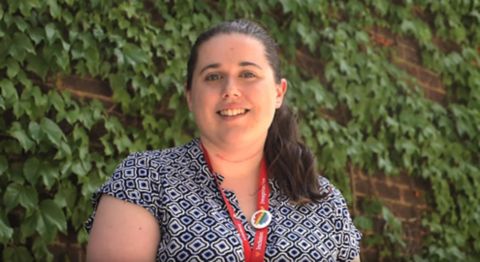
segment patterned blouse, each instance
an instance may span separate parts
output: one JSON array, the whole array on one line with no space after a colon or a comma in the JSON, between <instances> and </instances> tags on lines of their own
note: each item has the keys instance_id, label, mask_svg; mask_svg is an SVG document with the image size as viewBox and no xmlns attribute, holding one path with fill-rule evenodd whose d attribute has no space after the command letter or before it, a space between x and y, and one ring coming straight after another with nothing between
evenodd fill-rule
<instances>
[{"instance_id":1,"label":"patterned blouse","mask_svg":"<svg viewBox=\"0 0 480 262\"><path fill-rule=\"evenodd\" d=\"M161 239L159 243L156 257L156 261L245 261L241 239L229 215L212 173L209 170L200 146L200 141L196 139L185 145L174 148L131 154L118 166L113 175L93 196L94 209L103 193L144 207L159 221ZM341 193L330 184L327 179L319 177L319 187L324 192L331 192L326 198L317 203L311 203L301 206L290 203L288 197L281 193L277 184L273 179L269 179L270 191L270 211L273 217L268 229L267 244L265 254L265 261L350 261L359 254L360 233L353 224L345 201ZM251 245L254 241L255 231L241 211L235 193L226 190L225 194L232 204L237 217L241 219ZM86 223L87 230L91 229L95 214L95 210Z\"/></svg>"}]
</instances>

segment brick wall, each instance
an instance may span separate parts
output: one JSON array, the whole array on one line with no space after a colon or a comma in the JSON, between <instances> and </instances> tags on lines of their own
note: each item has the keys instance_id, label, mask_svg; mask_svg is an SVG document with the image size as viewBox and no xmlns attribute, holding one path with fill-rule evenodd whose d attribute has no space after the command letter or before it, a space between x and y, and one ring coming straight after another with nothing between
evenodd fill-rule
<instances>
[{"instance_id":1,"label":"brick wall","mask_svg":"<svg viewBox=\"0 0 480 262\"><path fill-rule=\"evenodd\" d=\"M378 198L402 223L405 241L407 246L405 252L410 255L418 252L422 247L422 240L427 232L421 225L421 220L423 213L429 210L426 199L426 194L429 189L429 184L419 178L414 178L407 173L403 173L399 176L389 176L384 174L366 175L359 171L354 171L352 177L352 190L356 200L355 207L353 211L354 215L362 214L363 210L358 207L361 202L368 198ZM422 67L418 45L411 39L398 37L381 28L374 28L370 30L370 36L373 41L380 46L393 49L391 61L416 79L416 83L422 88L426 97L441 104L445 104L445 89L438 74ZM362 249L362 255L363 261L381 261L379 251L374 249L368 248L363 242ZM384 222L379 219L371 232L364 232L365 235L373 234L380 232ZM450 48L443 43L436 43L444 49Z\"/></svg>"},{"instance_id":2,"label":"brick wall","mask_svg":"<svg viewBox=\"0 0 480 262\"><path fill-rule=\"evenodd\" d=\"M423 214L428 208L425 197L425 193L429 186L423 181L414 178L405 173L393 177L382 174L366 175L358 171L353 174L352 190L355 196L355 207L353 211L353 215L360 215L365 212L361 207L361 203L368 199L379 199L402 223L406 248L405 252L409 255L418 253L422 246L422 238L426 235L426 231L421 225L421 219ZM380 250L369 248L366 243L362 243L362 261L382 261L380 258ZM362 233L366 236L381 233L384 222L379 216L374 222L375 224L373 230Z\"/></svg>"},{"instance_id":3,"label":"brick wall","mask_svg":"<svg viewBox=\"0 0 480 262\"><path fill-rule=\"evenodd\" d=\"M383 174L368 176L359 171L352 170L352 190L356 200L352 208L352 214L356 216L362 214L360 203L367 198L377 198L391 210L395 216L401 220L407 245L406 252L413 255L421 248L422 238L426 233L421 226L421 218L423 213L428 210L425 194L429 187L425 182L414 178L405 173L395 177L391 177ZM397 37L385 30L378 28L374 28L370 30L370 38L380 46L392 48L394 52L391 61L417 79L419 84L423 89L427 97L442 104L444 103L445 90L437 74L421 66L420 57L416 43L410 39ZM107 83L93 79L72 76L53 80L56 88L82 98L97 99L101 101L113 111L115 106L111 99L111 91ZM77 244L75 236L61 236L51 249L55 254L55 261L64 261L67 257L72 261L85 261L85 248ZM320 73L323 67L322 61L308 57L300 51L296 54L300 64L309 71ZM379 261L379 251L369 248L363 242L362 251L362 261ZM381 231L384 222L379 218L375 224L374 229L370 232L364 232L365 235L374 234Z\"/></svg>"},{"instance_id":4,"label":"brick wall","mask_svg":"<svg viewBox=\"0 0 480 262\"><path fill-rule=\"evenodd\" d=\"M77 243L77 238L76 233L72 232L67 236L60 233L59 237L55 243L48 248L54 255L54 262L62 262L66 261L75 262L81 262L86 260L86 247Z\"/></svg>"},{"instance_id":5,"label":"brick wall","mask_svg":"<svg viewBox=\"0 0 480 262\"><path fill-rule=\"evenodd\" d=\"M371 37L377 44L391 48L394 50L392 60L392 62L416 78L417 82L423 89L426 97L443 104L445 95L445 89L441 82L440 78L438 74L423 67L422 68L419 50L417 45L413 39L396 37L387 31L380 28L375 28L371 30ZM448 49L452 48L443 43L438 40L435 40L438 45L443 49Z\"/></svg>"}]
</instances>

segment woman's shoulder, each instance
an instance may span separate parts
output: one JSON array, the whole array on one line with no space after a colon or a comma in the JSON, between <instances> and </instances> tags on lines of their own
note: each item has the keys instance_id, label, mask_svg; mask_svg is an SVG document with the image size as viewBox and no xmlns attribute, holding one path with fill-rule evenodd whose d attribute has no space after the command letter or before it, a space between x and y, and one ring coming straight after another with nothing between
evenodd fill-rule
<instances>
[{"instance_id":1,"label":"woman's shoulder","mask_svg":"<svg viewBox=\"0 0 480 262\"><path fill-rule=\"evenodd\" d=\"M183 145L169 148L136 152L131 153L118 164L110 177L106 182L106 185L112 185L119 186L116 184L134 183L138 184L140 180L145 182L157 184L174 180L183 179L187 176L189 177L197 171L201 169L202 163L202 154L198 139L195 139Z\"/></svg>"},{"instance_id":2,"label":"woman's shoulder","mask_svg":"<svg viewBox=\"0 0 480 262\"><path fill-rule=\"evenodd\" d=\"M323 176L318 176L318 182L319 190L320 194L324 195L324 198L320 201L315 204L322 206L331 206L337 215L346 216L350 216L348 213L348 206L345 198L341 191L332 183L327 178Z\"/></svg>"},{"instance_id":3,"label":"woman's shoulder","mask_svg":"<svg viewBox=\"0 0 480 262\"><path fill-rule=\"evenodd\" d=\"M186 163L194 159L198 158L201 154L201 150L198 139L193 139L193 140L185 144L178 146L161 149L141 151L137 152L132 152L125 158L121 162L119 168L126 167L143 167L154 168L162 166L173 163Z\"/></svg>"},{"instance_id":4,"label":"woman's shoulder","mask_svg":"<svg viewBox=\"0 0 480 262\"><path fill-rule=\"evenodd\" d=\"M327 195L331 193L334 188L333 184L325 177L321 175L319 175L317 179L318 183L319 191L320 194L325 194Z\"/></svg>"},{"instance_id":5,"label":"woman's shoulder","mask_svg":"<svg viewBox=\"0 0 480 262\"><path fill-rule=\"evenodd\" d=\"M109 195L122 200L144 207L158 219L160 219L162 211L161 203L163 188L170 179L174 178L176 182L184 177L175 178L175 175L181 173L189 173L184 171L193 158L197 157L201 152L197 139L194 140L181 146L174 147L158 150L154 150L131 153L119 164L110 177L92 196L93 205L95 210L102 195ZM91 227L95 211L87 223L87 230Z\"/></svg>"},{"instance_id":6,"label":"woman's shoulder","mask_svg":"<svg viewBox=\"0 0 480 262\"><path fill-rule=\"evenodd\" d=\"M326 199L332 199L336 200L337 199L341 199L345 201L344 197L339 189L327 178L323 176L319 176L318 178L319 192L326 195Z\"/></svg>"}]
</instances>

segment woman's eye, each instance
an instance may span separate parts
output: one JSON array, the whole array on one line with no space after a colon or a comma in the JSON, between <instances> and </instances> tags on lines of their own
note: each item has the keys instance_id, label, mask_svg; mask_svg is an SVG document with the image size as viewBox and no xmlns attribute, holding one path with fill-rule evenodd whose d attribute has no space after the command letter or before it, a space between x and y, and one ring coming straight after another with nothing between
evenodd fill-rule
<instances>
[{"instance_id":1,"label":"woman's eye","mask_svg":"<svg viewBox=\"0 0 480 262\"><path fill-rule=\"evenodd\" d=\"M219 74L210 74L206 76L205 79L207 81L214 81L219 80L223 77Z\"/></svg>"},{"instance_id":2,"label":"woman's eye","mask_svg":"<svg viewBox=\"0 0 480 262\"><path fill-rule=\"evenodd\" d=\"M253 73L251 72L243 72L242 74L241 72L241 77L244 78L253 78L257 76Z\"/></svg>"}]
</instances>

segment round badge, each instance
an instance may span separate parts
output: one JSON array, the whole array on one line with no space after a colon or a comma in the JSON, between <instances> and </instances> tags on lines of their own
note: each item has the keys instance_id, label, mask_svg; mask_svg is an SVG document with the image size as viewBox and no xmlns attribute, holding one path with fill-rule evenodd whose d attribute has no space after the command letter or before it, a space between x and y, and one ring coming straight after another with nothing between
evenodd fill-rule
<instances>
[{"instance_id":1,"label":"round badge","mask_svg":"<svg viewBox=\"0 0 480 262\"><path fill-rule=\"evenodd\" d=\"M261 229L267 227L270 223L272 219L272 215L269 211L265 210L264 209L256 211L252 216L251 221L252 226L257 229Z\"/></svg>"}]
</instances>

